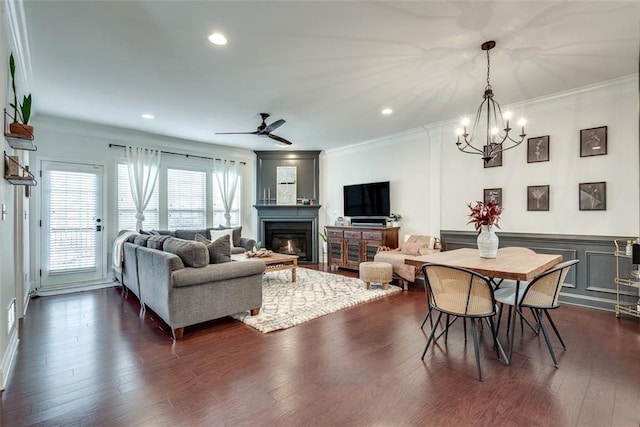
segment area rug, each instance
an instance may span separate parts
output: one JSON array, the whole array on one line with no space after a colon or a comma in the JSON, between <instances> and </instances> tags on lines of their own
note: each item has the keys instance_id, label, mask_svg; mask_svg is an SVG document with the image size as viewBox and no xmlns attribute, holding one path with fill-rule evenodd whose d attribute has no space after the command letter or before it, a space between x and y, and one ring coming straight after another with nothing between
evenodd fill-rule
<instances>
[{"instance_id":1,"label":"area rug","mask_svg":"<svg viewBox=\"0 0 640 427\"><path fill-rule=\"evenodd\" d=\"M370 289L366 289L362 280L324 272L302 268L297 268L297 282L291 283L291 271L280 271L265 273L263 277L263 304L258 316L250 316L248 312L235 314L232 317L264 333L288 328L339 310L400 292L401 288L390 284L387 290L383 290L381 284L371 284Z\"/></svg>"}]
</instances>

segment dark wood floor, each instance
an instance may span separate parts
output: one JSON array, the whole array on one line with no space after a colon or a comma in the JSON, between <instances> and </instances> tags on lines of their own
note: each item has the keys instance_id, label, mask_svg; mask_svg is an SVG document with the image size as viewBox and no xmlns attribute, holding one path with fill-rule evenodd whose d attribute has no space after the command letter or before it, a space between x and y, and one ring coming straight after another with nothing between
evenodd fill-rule
<instances>
[{"instance_id":1,"label":"dark wood floor","mask_svg":"<svg viewBox=\"0 0 640 427\"><path fill-rule=\"evenodd\" d=\"M638 426L640 422L640 327L637 318L616 319L613 313L564 305L553 314L569 350L565 351L554 341L561 368L554 369L543 339L528 331L516 334L514 363L506 367L492 352L487 327L481 334L481 360L486 380L477 381L471 339L465 343L460 324L452 329L447 344L442 340L428 351L424 363L420 358L427 337L419 327L425 311L424 290L414 285L408 291L335 313L286 330L263 334L229 317L186 329L183 340L173 343L166 327L149 312L140 319L138 300L116 288L32 299L22 326L18 357L1 400L1 425L195 426L250 425L307 426L354 425L363 426L442 425Z\"/></svg>"}]
</instances>

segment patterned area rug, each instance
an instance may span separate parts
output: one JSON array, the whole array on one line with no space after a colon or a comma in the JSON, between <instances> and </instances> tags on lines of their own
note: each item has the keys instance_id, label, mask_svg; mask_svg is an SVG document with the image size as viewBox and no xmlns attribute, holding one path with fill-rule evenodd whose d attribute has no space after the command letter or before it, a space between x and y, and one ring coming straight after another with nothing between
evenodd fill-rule
<instances>
[{"instance_id":1,"label":"patterned area rug","mask_svg":"<svg viewBox=\"0 0 640 427\"><path fill-rule=\"evenodd\" d=\"M258 316L250 316L248 312L235 314L232 317L264 333L288 328L336 311L400 292L401 288L390 284L388 290L383 290L381 284L371 284L370 289L365 289L364 282L356 278L351 278L340 275L302 268L297 268L297 282L291 283L291 271L277 271L264 274L263 279L263 304Z\"/></svg>"}]
</instances>

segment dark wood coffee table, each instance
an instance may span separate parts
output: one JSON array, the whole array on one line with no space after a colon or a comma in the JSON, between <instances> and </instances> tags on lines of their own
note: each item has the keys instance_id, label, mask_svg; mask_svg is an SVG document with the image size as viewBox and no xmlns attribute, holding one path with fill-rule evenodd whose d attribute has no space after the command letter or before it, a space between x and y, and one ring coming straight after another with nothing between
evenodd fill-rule
<instances>
[{"instance_id":1,"label":"dark wood coffee table","mask_svg":"<svg viewBox=\"0 0 640 427\"><path fill-rule=\"evenodd\" d=\"M266 272L285 270L291 270L292 282L296 282L296 273L298 256L273 252L271 255L264 257L249 257L244 254L237 254L231 255L231 259L235 261L242 261L250 259L258 259L263 261L266 265Z\"/></svg>"}]
</instances>

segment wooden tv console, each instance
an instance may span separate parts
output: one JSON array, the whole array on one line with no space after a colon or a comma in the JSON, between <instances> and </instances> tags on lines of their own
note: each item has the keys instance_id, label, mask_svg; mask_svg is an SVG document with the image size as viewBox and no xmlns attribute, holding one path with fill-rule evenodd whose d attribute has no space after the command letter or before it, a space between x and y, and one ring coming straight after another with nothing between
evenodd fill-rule
<instances>
[{"instance_id":1,"label":"wooden tv console","mask_svg":"<svg viewBox=\"0 0 640 427\"><path fill-rule=\"evenodd\" d=\"M358 270L360 262L373 261L375 255L379 246L386 246L393 249L398 247L398 234L400 227L333 226L326 226L327 232L327 260L329 268L335 266L347 269Z\"/></svg>"}]
</instances>

